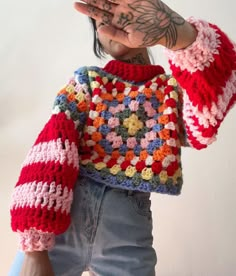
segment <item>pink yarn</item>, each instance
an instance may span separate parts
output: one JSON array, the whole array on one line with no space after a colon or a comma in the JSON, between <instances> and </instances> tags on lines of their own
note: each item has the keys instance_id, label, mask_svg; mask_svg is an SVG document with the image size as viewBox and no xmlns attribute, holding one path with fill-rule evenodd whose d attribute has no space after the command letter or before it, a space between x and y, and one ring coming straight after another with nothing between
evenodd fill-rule
<instances>
[{"instance_id":1,"label":"pink yarn","mask_svg":"<svg viewBox=\"0 0 236 276\"><path fill-rule=\"evenodd\" d=\"M33 163L40 162L46 163L52 161L58 162L63 165L66 161L68 165L73 164L74 167L78 168L79 166L78 155L75 153L79 150L73 141L70 145L69 139L64 141L66 142L62 143L61 138L56 139L58 140L54 140L47 142L43 142L33 146L30 150L24 162L23 163L23 167Z\"/></svg>"},{"instance_id":2,"label":"pink yarn","mask_svg":"<svg viewBox=\"0 0 236 276\"><path fill-rule=\"evenodd\" d=\"M114 117L111 117L108 121L108 126L112 128L116 128L115 127L120 125L119 119Z\"/></svg>"},{"instance_id":3,"label":"pink yarn","mask_svg":"<svg viewBox=\"0 0 236 276\"><path fill-rule=\"evenodd\" d=\"M202 20L197 20L192 17L188 18L188 22L192 24L197 28L198 34L195 42L191 45L185 49L177 51L172 51L165 48L165 53L167 56L175 66L180 68L181 71L186 70L190 73L196 72L198 70L203 71L205 67L209 67L211 62L215 61L214 60L213 54L218 54L218 50L217 50L220 46L219 34L214 29L210 27L208 23Z\"/></svg>"},{"instance_id":4,"label":"pink yarn","mask_svg":"<svg viewBox=\"0 0 236 276\"><path fill-rule=\"evenodd\" d=\"M22 233L21 231L19 234L19 249L27 252L48 250L52 249L55 243L55 236L53 233L49 233L43 232L42 231L31 228L30 230L26 230Z\"/></svg>"},{"instance_id":5,"label":"pink yarn","mask_svg":"<svg viewBox=\"0 0 236 276\"><path fill-rule=\"evenodd\" d=\"M129 105L130 110L133 111L137 111L139 107L139 103L135 100L132 100L130 104Z\"/></svg>"},{"instance_id":6,"label":"pink yarn","mask_svg":"<svg viewBox=\"0 0 236 276\"><path fill-rule=\"evenodd\" d=\"M130 137L126 140L128 141L126 142L128 147L132 149L136 146L134 145L137 145L137 142L135 137Z\"/></svg>"}]
</instances>

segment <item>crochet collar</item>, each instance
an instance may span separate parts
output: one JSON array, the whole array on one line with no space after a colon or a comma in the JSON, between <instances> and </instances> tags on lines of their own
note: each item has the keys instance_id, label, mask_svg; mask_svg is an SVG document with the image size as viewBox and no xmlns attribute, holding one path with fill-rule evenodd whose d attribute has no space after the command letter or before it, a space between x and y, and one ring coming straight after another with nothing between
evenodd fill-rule
<instances>
[{"instance_id":1,"label":"crochet collar","mask_svg":"<svg viewBox=\"0 0 236 276\"><path fill-rule=\"evenodd\" d=\"M127 81L141 82L149 80L160 74L161 74L165 73L164 69L161 66L157 65L143 65L131 64L124 62L116 60L111 60L111 61L107 63L103 70L111 74L119 77Z\"/></svg>"}]
</instances>

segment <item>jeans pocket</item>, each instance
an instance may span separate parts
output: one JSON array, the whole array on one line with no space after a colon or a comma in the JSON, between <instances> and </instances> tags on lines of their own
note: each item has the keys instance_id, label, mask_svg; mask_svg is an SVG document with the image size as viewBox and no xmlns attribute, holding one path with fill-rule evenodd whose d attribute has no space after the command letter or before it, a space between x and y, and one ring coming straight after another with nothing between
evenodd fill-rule
<instances>
[{"instance_id":1,"label":"jeans pocket","mask_svg":"<svg viewBox=\"0 0 236 276\"><path fill-rule=\"evenodd\" d=\"M132 194L133 195L128 195L128 197L131 202L133 208L137 214L150 218L152 213L151 210L151 206L150 193L140 192L137 191Z\"/></svg>"}]
</instances>

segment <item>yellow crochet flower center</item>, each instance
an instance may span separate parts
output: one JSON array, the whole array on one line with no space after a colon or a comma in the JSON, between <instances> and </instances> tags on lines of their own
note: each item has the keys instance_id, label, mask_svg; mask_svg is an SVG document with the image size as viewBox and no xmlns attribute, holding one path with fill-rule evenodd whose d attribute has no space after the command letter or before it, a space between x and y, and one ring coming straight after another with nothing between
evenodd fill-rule
<instances>
[{"instance_id":1,"label":"yellow crochet flower center","mask_svg":"<svg viewBox=\"0 0 236 276\"><path fill-rule=\"evenodd\" d=\"M91 84L91 88L94 89L100 87L100 83L96 81L92 81Z\"/></svg>"},{"instance_id":2,"label":"yellow crochet flower center","mask_svg":"<svg viewBox=\"0 0 236 276\"><path fill-rule=\"evenodd\" d=\"M106 167L106 164L102 162L98 162L100 163L95 164L95 168L98 170L100 170Z\"/></svg>"},{"instance_id":3,"label":"yellow crochet flower center","mask_svg":"<svg viewBox=\"0 0 236 276\"><path fill-rule=\"evenodd\" d=\"M117 165L113 165L113 166L110 170L110 172L114 175L116 175L120 170L121 172L121 170L120 166L116 164Z\"/></svg>"},{"instance_id":4,"label":"yellow crochet flower center","mask_svg":"<svg viewBox=\"0 0 236 276\"><path fill-rule=\"evenodd\" d=\"M123 123L124 127L128 128L128 133L132 136L134 136L138 130L142 129L143 127L143 122L139 121L138 117L134 114L133 113L130 117L125 119Z\"/></svg>"},{"instance_id":5,"label":"yellow crochet flower center","mask_svg":"<svg viewBox=\"0 0 236 276\"><path fill-rule=\"evenodd\" d=\"M164 183L168 180L168 176L166 171L161 171L159 175L160 179L161 182Z\"/></svg>"},{"instance_id":6,"label":"yellow crochet flower center","mask_svg":"<svg viewBox=\"0 0 236 276\"><path fill-rule=\"evenodd\" d=\"M176 184L177 182L177 180L180 176L181 178L182 173L180 167L175 173L173 176L173 180Z\"/></svg>"},{"instance_id":7,"label":"yellow crochet flower center","mask_svg":"<svg viewBox=\"0 0 236 276\"><path fill-rule=\"evenodd\" d=\"M80 102L84 100L85 98L85 96L83 92L80 92L76 94L75 97L78 102Z\"/></svg>"},{"instance_id":8,"label":"yellow crochet flower center","mask_svg":"<svg viewBox=\"0 0 236 276\"><path fill-rule=\"evenodd\" d=\"M168 85L177 86L177 82L175 78L170 78L168 81Z\"/></svg>"},{"instance_id":9,"label":"yellow crochet flower center","mask_svg":"<svg viewBox=\"0 0 236 276\"><path fill-rule=\"evenodd\" d=\"M133 177L133 176L136 172L136 168L132 166L128 166L125 171L125 175L129 177Z\"/></svg>"},{"instance_id":10,"label":"yellow crochet flower center","mask_svg":"<svg viewBox=\"0 0 236 276\"><path fill-rule=\"evenodd\" d=\"M153 177L153 173L151 169L152 168L144 168L141 173L142 178L145 180L149 180Z\"/></svg>"},{"instance_id":11,"label":"yellow crochet flower center","mask_svg":"<svg viewBox=\"0 0 236 276\"><path fill-rule=\"evenodd\" d=\"M75 87L72 85L67 85L65 89L67 92L72 93L75 91Z\"/></svg>"},{"instance_id":12,"label":"yellow crochet flower center","mask_svg":"<svg viewBox=\"0 0 236 276\"><path fill-rule=\"evenodd\" d=\"M99 74L97 72L93 71L88 71L88 75L91 77L96 78L94 77L99 76Z\"/></svg>"},{"instance_id":13,"label":"yellow crochet flower center","mask_svg":"<svg viewBox=\"0 0 236 276\"><path fill-rule=\"evenodd\" d=\"M108 78L106 77L104 77L102 78L103 84L107 84L108 80Z\"/></svg>"},{"instance_id":14,"label":"yellow crochet flower center","mask_svg":"<svg viewBox=\"0 0 236 276\"><path fill-rule=\"evenodd\" d=\"M178 93L177 95L176 91L171 91L170 93L170 97L177 101L178 99Z\"/></svg>"}]
</instances>

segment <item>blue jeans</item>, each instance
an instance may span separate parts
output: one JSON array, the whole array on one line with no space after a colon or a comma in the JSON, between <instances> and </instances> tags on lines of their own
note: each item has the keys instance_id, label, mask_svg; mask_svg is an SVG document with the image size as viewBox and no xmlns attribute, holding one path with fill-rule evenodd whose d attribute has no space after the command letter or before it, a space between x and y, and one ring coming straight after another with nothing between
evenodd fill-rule
<instances>
[{"instance_id":1,"label":"blue jeans","mask_svg":"<svg viewBox=\"0 0 236 276\"><path fill-rule=\"evenodd\" d=\"M56 276L79 276L85 271L90 270L94 275L103 276L154 276L157 259L155 251L152 246L153 241L152 230L152 219L150 193L146 193L137 191L131 191L112 188L85 177L80 176L76 185L74 193L74 199L71 212L72 220L70 227L65 233L56 237L56 245L53 250L49 252L50 259ZM24 253L18 252L10 272L9 276L18 276L23 262Z\"/></svg>"}]
</instances>

